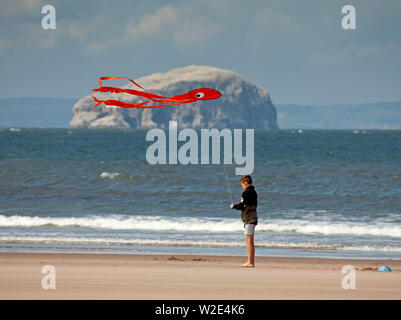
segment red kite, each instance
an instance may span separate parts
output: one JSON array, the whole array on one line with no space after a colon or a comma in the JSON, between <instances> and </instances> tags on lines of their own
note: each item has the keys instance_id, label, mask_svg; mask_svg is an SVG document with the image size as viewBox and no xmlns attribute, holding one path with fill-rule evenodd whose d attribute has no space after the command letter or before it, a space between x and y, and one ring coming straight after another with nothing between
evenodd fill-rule
<instances>
[{"instance_id":1,"label":"red kite","mask_svg":"<svg viewBox=\"0 0 401 320\"><path fill-rule=\"evenodd\" d=\"M131 89L126 89L114 87L102 87L102 80L128 79L130 81L136 86L144 90L146 90L130 78L122 77L100 77L99 80L100 87L91 91L94 92L126 93L146 98L147 101L135 103L128 103L117 100L98 100L93 94L92 97L96 102L94 108L103 103L106 105L116 106L126 108L154 108L178 105L195 102L201 100L208 100L220 98L221 93L215 89L205 88L196 89L184 94L171 97L167 97L155 94L150 92ZM151 102L158 103L157 105L146 105Z\"/></svg>"}]
</instances>

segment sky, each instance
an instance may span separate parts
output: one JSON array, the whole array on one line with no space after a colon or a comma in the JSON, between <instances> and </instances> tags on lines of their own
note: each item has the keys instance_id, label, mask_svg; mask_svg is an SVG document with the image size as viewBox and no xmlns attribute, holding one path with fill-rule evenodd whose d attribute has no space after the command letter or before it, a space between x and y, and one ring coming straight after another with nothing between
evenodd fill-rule
<instances>
[{"instance_id":1,"label":"sky","mask_svg":"<svg viewBox=\"0 0 401 320\"><path fill-rule=\"evenodd\" d=\"M208 65L234 71L267 90L275 104L352 104L383 101L401 101L401 0L352 0L346 1L296 0L196 0L159 1L153 0L78 1L44 0L0 0L0 98L13 97L48 97L79 98L88 94L97 84L98 76L127 76L133 79L189 65ZM344 30L341 25L342 17L341 8L348 3L356 8L356 30ZM49 4L56 8L56 30L42 30L42 7Z\"/></svg>"}]
</instances>

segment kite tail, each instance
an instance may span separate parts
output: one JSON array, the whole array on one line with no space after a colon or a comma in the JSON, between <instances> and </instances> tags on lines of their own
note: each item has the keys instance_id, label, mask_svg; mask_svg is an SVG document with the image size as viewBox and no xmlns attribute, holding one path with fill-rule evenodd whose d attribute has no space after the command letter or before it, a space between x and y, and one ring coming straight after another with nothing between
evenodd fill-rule
<instances>
[{"instance_id":1,"label":"kite tail","mask_svg":"<svg viewBox=\"0 0 401 320\"><path fill-rule=\"evenodd\" d=\"M96 97L92 95L92 98L97 102L94 106L95 109L98 105L99 105L105 102L101 100L98 100Z\"/></svg>"},{"instance_id":2,"label":"kite tail","mask_svg":"<svg viewBox=\"0 0 401 320\"><path fill-rule=\"evenodd\" d=\"M100 77L99 80L100 88L102 85L102 81L105 80L111 80L122 79L126 79L128 80L135 85L140 88L144 90L144 88L137 83L131 79L126 77Z\"/></svg>"}]
</instances>

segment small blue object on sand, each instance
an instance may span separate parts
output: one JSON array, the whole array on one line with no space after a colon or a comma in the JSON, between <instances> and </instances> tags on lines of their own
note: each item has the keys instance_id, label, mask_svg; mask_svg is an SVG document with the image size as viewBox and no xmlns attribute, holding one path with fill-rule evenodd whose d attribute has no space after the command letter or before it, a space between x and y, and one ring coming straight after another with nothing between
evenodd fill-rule
<instances>
[{"instance_id":1,"label":"small blue object on sand","mask_svg":"<svg viewBox=\"0 0 401 320\"><path fill-rule=\"evenodd\" d=\"M390 272L392 271L391 268L385 265L383 265L379 267L378 270L380 272Z\"/></svg>"}]
</instances>

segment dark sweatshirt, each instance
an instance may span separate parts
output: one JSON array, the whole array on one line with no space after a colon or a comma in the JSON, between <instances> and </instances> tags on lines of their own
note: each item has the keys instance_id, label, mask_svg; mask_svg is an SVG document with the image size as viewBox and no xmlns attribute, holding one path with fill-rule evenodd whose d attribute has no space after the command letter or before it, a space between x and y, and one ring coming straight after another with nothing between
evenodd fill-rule
<instances>
[{"instance_id":1,"label":"dark sweatshirt","mask_svg":"<svg viewBox=\"0 0 401 320\"><path fill-rule=\"evenodd\" d=\"M241 210L241 217L244 224L257 224L258 220L256 208L257 206L257 194L253 185L251 185L247 187L247 189L242 193L242 197L240 203L234 205L233 209L240 210Z\"/></svg>"}]
</instances>

